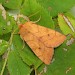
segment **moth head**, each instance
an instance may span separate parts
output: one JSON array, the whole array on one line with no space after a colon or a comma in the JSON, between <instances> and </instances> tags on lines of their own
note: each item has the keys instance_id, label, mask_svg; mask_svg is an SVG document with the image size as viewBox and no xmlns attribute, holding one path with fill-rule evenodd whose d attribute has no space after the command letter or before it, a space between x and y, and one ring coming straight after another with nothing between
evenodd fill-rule
<instances>
[{"instance_id":1,"label":"moth head","mask_svg":"<svg viewBox=\"0 0 75 75\"><path fill-rule=\"evenodd\" d=\"M20 30L23 26L23 24L20 24L19 27Z\"/></svg>"}]
</instances>

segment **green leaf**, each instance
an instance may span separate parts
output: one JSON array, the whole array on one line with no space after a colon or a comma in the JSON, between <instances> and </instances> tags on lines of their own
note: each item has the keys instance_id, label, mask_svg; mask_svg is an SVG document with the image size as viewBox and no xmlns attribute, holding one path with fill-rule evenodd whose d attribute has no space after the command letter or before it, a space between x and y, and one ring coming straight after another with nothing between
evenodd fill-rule
<instances>
[{"instance_id":1,"label":"green leaf","mask_svg":"<svg viewBox=\"0 0 75 75\"><path fill-rule=\"evenodd\" d=\"M18 54L15 50L14 50L10 52L8 59L8 68L10 75L29 75L30 73L30 69L21 59Z\"/></svg>"},{"instance_id":2,"label":"green leaf","mask_svg":"<svg viewBox=\"0 0 75 75\"><path fill-rule=\"evenodd\" d=\"M0 73L1 71L3 63L2 58L0 55Z\"/></svg>"},{"instance_id":3,"label":"green leaf","mask_svg":"<svg viewBox=\"0 0 75 75\"><path fill-rule=\"evenodd\" d=\"M72 34L75 38L75 19L71 14L67 13L65 15L61 14L58 15L58 21L60 28L61 29L63 33L67 35L68 34Z\"/></svg>"},{"instance_id":4,"label":"green leaf","mask_svg":"<svg viewBox=\"0 0 75 75\"><path fill-rule=\"evenodd\" d=\"M25 0L24 4L23 5L20 11L21 12L21 14L24 14L25 16L28 16L31 21L37 21L40 18L40 20L38 21L38 24L45 26L45 27L54 28L54 25L52 20L52 18L49 13L40 4L36 2L36 0L33 1L33 0ZM40 17L41 17L41 18Z\"/></svg>"},{"instance_id":5,"label":"green leaf","mask_svg":"<svg viewBox=\"0 0 75 75\"><path fill-rule=\"evenodd\" d=\"M38 74L39 75L40 75L44 72L44 68L48 66L45 64L43 64L39 67L38 68L36 71Z\"/></svg>"},{"instance_id":6,"label":"green leaf","mask_svg":"<svg viewBox=\"0 0 75 75\"><path fill-rule=\"evenodd\" d=\"M30 66L33 65L34 65L35 68L38 68L42 63L42 61L35 55L34 54L30 48L29 48L27 44L24 44L20 37L21 36L15 35L14 34L13 43L14 47L20 55L22 59L26 64ZM24 48L24 46L25 46L25 47Z\"/></svg>"},{"instance_id":7,"label":"green leaf","mask_svg":"<svg viewBox=\"0 0 75 75\"><path fill-rule=\"evenodd\" d=\"M0 38L0 55L1 55L7 50L8 46L8 42L4 40L1 40Z\"/></svg>"},{"instance_id":8,"label":"green leaf","mask_svg":"<svg viewBox=\"0 0 75 75\"><path fill-rule=\"evenodd\" d=\"M43 6L45 6L43 7L47 9L46 10L50 12L51 16L53 16L53 17L58 15L58 13L65 12L67 11L74 6L75 6L75 0L36 0Z\"/></svg>"},{"instance_id":9,"label":"green leaf","mask_svg":"<svg viewBox=\"0 0 75 75\"><path fill-rule=\"evenodd\" d=\"M64 44L63 44L59 47L55 49L55 53L53 59L55 59L54 62L51 63L48 67L47 72L42 75L74 75L75 73L75 66L74 68L75 64L75 49L74 51L75 47L75 40L74 43L70 44L72 45L66 46L65 42Z\"/></svg>"},{"instance_id":10,"label":"green leaf","mask_svg":"<svg viewBox=\"0 0 75 75\"><path fill-rule=\"evenodd\" d=\"M0 73L1 73L4 62L4 61L0 55ZM4 74L2 75L8 75L8 73L9 73L7 68L5 66Z\"/></svg>"},{"instance_id":11,"label":"green leaf","mask_svg":"<svg viewBox=\"0 0 75 75\"><path fill-rule=\"evenodd\" d=\"M8 34L0 35L0 39L7 41L9 41L11 34L12 33L6 33Z\"/></svg>"},{"instance_id":12,"label":"green leaf","mask_svg":"<svg viewBox=\"0 0 75 75\"><path fill-rule=\"evenodd\" d=\"M15 28L19 26L16 25L16 22L13 17L9 15L10 14L6 12L6 14L4 16L6 16L6 20L3 16L3 14L1 14L5 11L1 10L0 13L0 36L2 36L6 34L7 36L7 33L11 33L12 30L17 29Z\"/></svg>"},{"instance_id":13,"label":"green leaf","mask_svg":"<svg viewBox=\"0 0 75 75\"><path fill-rule=\"evenodd\" d=\"M6 17L8 18L4 19L4 17L2 15L2 11L0 11L0 35L2 35L8 33L12 31L12 26L10 21L11 17L7 15Z\"/></svg>"},{"instance_id":14,"label":"green leaf","mask_svg":"<svg viewBox=\"0 0 75 75\"><path fill-rule=\"evenodd\" d=\"M10 9L19 9L21 6L23 0L18 0L20 1L16 0L1 0L0 2L2 3L4 7L6 7Z\"/></svg>"}]
</instances>

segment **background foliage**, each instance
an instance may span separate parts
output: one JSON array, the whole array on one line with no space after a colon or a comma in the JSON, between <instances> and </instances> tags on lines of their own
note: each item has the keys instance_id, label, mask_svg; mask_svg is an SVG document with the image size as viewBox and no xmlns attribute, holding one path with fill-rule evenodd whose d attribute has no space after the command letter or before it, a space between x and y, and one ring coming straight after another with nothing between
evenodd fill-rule
<instances>
[{"instance_id":1,"label":"background foliage","mask_svg":"<svg viewBox=\"0 0 75 75\"><path fill-rule=\"evenodd\" d=\"M75 35L75 31L73 32L71 28L68 25L63 18L63 16L61 14L65 15L69 21L73 26L74 30L75 28L75 19L71 13L68 13L71 8L75 5L75 0L18 0L0 0L0 4L2 4L2 5L6 12L6 18L5 20L2 14L3 12L0 5L0 74L1 73L0 75L9 75L7 74L14 75L36 75L34 74L41 75L74 75L75 73L75 60L74 62L75 54ZM52 62L50 65L45 65L32 51L26 43L23 43L23 41L18 33L19 29L18 28L18 21L14 19L10 12L14 13L15 11L17 15L18 14L22 14L26 16L32 21L37 21L40 17L40 20L36 23L38 24L55 30L59 31L64 34L66 35L70 34L70 36L67 36L67 38L65 42L60 46L57 48L55 48L55 51ZM20 18L20 23L22 24L26 22L23 18ZM68 45L67 46L67 42L71 42L70 41L72 42Z\"/></svg>"}]
</instances>

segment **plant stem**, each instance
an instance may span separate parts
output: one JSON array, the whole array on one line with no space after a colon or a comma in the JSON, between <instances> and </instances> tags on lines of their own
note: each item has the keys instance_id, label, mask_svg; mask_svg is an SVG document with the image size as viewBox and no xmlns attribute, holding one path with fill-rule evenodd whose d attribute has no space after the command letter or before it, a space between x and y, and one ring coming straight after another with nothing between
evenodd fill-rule
<instances>
[{"instance_id":1,"label":"plant stem","mask_svg":"<svg viewBox=\"0 0 75 75\"><path fill-rule=\"evenodd\" d=\"M2 70L0 75L3 75L4 70L8 59L8 57L10 50L8 50L6 59L5 60L4 64L2 68Z\"/></svg>"},{"instance_id":2,"label":"plant stem","mask_svg":"<svg viewBox=\"0 0 75 75\"><path fill-rule=\"evenodd\" d=\"M9 43L8 49L7 56L5 60L2 68L1 73L0 75L3 75L4 70L8 59L9 54L11 49L12 39L14 34L16 30L16 28L12 33L10 38Z\"/></svg>"}]
</instances>

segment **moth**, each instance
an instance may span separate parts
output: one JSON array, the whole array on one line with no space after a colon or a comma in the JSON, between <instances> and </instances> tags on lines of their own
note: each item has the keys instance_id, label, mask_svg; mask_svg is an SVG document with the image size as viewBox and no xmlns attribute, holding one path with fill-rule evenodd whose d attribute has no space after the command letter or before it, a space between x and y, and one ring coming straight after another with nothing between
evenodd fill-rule
<instances>
[{"instance_id":1,"label":"moth","mask_svg":"<svg viewBox=\"0 0 75 75\"><path fill-rule=\"evenodd\" d=\"M22 38L28 45L32 50L37 57L46 64L50 64L54 53L54 48L57 47L63 43L66 38L66 36L54 30L41 26L36 24L32 22L27 22L24 24L19 26L19 33Z\"/></svg>"}]
</instances>

